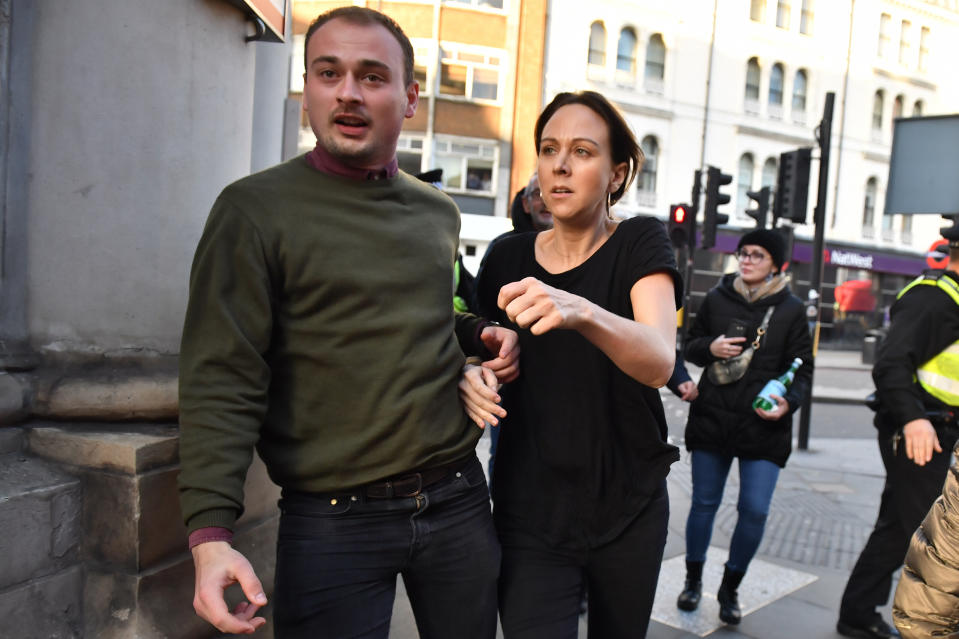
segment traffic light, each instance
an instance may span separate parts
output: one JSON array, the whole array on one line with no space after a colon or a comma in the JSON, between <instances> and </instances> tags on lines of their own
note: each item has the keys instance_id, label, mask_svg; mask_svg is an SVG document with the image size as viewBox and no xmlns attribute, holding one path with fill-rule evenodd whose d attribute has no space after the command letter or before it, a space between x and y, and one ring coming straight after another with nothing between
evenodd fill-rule
<instances>
[{"instance_id":1,"label":"traffic light","mask_svg":"<svg viewBox=\"0 0 959 639\"><path fill-rule=\"evenodd\" d=\"M781 154L779 167L774 214L774 218L785 218L802 225L806 222L809 178L812 148L805 147Z\"/></svg>"},{"instance_id":2,"label":"traffic light","mask_svg":"<svg viewBox=\"0 0 959 639\"><path fill-rule=\"evenodd\" d=\"M747 191L746 195L757 203L757 209L749 209L745 211L746 214L756 220L757 228L765 228L771 190L769 186L764 186L758 191Z\"/></svg>"},{"instance_id":3,"label":"traffic light","mask_svg":"<svg viewBox=\"0 0 959 639\"><path fill-rule=\"evenodd\" d=\"M703 234L701 248L706 249L715 246L717 224L725 224L729 218L727 214L722 214L717 212L718 207L730 201L730 196L720 191L721 187L728 184L733 180L732 176L721 172L717 167L709 166L707 172L707 180L703 227Z\"/></svg>"},{"instance_id":4,"label":"traffic light","mask_svg":"<svg viewBox=\"0 0 959 639\"><path fill-rule=\"evenodd\" d=\"M676 248L688 247L695 232L695 219L687 204L672 204L670 210L668 224L668 232L672 245Z\"/></svg>"}]
</instances>

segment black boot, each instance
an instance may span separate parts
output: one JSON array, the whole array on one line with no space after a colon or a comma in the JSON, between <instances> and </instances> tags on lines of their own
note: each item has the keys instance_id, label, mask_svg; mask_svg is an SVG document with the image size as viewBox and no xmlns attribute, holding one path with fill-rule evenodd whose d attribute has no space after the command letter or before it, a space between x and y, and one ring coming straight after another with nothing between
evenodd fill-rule
<instances>
[{"instance_id":1,"label":"black boot","mask_svg":"<svg viewBox=\"0 0 959 639\"><path fill-rule=\"evenodd\" d=\"M741 610L738 600L738 595L737 590L744 576L745 572L731 571L727 565L724 569L724 573L721 585L717 594L717 600L720 606L719 617L724 623L732 625L739 625L742 616Z\"/></svg>"},{"instance_id":2,"label":"black boot","mask_svg":"<svg viewBox=\"0 0 959 639\"><path fill-rule=\"evenodd\" d=\"M702 584L702 573L704 562L695 562L686 560L686 576L684 588L677 600L677 607L682 610L687 611L694 611L698 606L701 598Z\"/></svg>"}]
</instances>

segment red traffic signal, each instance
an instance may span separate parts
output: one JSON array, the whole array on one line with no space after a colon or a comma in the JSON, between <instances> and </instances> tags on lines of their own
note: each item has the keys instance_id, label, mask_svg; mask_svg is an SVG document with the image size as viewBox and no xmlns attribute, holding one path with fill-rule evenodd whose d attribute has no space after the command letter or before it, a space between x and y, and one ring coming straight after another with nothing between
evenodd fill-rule
<instances>
[{"instance_id":1,"label":"red traffic signal","mask_svg":"<svg viewBox=\"0 0 959 639\"><path fill-rule=\"evenodd\" d=\"M694 236L695 229L694 224L694 217L688 210L686 204L671 204L668 225L668 232L672 245L677 248L689 246Z\"/></svg>"}]
</instances>

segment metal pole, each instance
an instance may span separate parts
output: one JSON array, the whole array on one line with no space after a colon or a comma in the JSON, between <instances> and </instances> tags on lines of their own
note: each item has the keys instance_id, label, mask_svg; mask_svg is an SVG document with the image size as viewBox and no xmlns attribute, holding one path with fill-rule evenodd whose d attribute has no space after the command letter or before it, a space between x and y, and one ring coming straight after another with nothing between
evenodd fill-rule
<instances>
[{"instance_id":1,"label":"metal pole","mask_svg":"<svg viewBox=\"0 0 959 639\"><path fill-rule=\"evenodd\" d=\"M818 140L820 148L819 179L817 193L817 201L814 214L814 222L815 230L812 261L812 269L808 299L807 315L811 321L815 319L813 333L813 356L817 354L820 329L821 299L820 292L822 281L826 198L827 200L829 163L831 142L831 127L835 94L826 92L823 118L818 129ZM812 376L809 391L803 401L798 436L798 446L800 450L808 449L811 412Z\"/></svg>"}]
</instances>

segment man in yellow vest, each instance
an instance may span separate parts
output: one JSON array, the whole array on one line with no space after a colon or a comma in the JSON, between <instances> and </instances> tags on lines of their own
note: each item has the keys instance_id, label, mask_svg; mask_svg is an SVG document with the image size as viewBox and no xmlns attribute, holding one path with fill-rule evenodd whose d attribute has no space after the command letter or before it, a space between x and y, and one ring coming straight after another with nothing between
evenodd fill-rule
<instances>
[{"instance_id":1,"label":"man in yellow vest","mask_svg":"<svg viewBox=\"0 0 959 639\"><path fill-rule=\"evenodd\" d=\"M951 228L942 233L949 241L949 264L945 270L928 270L902 290L890 310L891 325L887 337L883 341L872 373L879 405L875 419L880 451L887 475L875 526L849 578L842 598L837 629L844 636L868 639L898 637L898 633L884 621L876 610L888 602L893 574L900 569L912 535L941 491L957 435L953 411L959 410L959 229Z\"/></svg>"}]
</instances>

